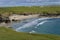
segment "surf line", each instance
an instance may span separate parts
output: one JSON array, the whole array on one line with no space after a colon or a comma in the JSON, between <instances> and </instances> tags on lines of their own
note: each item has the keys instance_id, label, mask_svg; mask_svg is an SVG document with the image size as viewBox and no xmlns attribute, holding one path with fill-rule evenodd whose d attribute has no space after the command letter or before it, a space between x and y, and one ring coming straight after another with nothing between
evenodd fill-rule
<instances>
[{"instance_id":1,"label":"surf line","mask_svg":"<svg viewBox=\"0 0 60 40\"><path fill-rule=\"evenodd\" d=\"M38 24L37 25L37 26L42 25L47 22L49 21L43 21Z\"/></svg>"},{"instance_id":2,"label":"surf line","mask_svg":"<svg viewBox=\"0 0 60 40\"><path fill-rule=\"evenodd\" d=\"M31 27L31 26L37 25L37 26L40 25L46 22L46 21L44 21L38 24L38 21L44 20L49 18L40 18L26 24L18 28L16 28L16 31L21 30L23 28ZM38 25L37 25L38 24Z\"/></svg>"}]
</instances>

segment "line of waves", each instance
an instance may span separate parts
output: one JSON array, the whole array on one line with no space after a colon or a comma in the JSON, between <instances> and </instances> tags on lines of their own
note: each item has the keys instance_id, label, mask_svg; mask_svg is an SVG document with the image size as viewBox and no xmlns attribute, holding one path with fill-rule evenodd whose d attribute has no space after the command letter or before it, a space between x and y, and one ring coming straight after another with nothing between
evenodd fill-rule
<instances>
[{"instance_id":1,"label":"line of waves","mask_svg":"<svg viewBox=\"0 0 60 40\"><path fill-rule=\"evenodd\" d=\"M34 27L34 26L38 26L41 25L47 22L47 20L45 20L50 18L39 18L30 22L29 22L17 28L16 28L16 31L23 29L23 28ZM40 22L38 23L38 21L42 21L42 22ZM42 20L43 20L43 21Z\"/></svg>"}]
</instances>

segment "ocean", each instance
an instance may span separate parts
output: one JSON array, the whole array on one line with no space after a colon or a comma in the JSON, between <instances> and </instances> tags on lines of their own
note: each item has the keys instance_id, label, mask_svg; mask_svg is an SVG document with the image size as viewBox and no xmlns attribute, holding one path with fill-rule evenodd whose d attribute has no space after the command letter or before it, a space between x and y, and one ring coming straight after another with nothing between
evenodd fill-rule
<instances>
[{"instance_id":1,"label":"ocean","mask_svg":"<svg viewBox=\"0 0 60 40\"><path fill-rule=\"evenodd\" d=\"M60 35L60 18L32 18L24 20L23 20L20 22L14 23L11 25L15 31L20 32L35 33L38 34L55 34Z\"/></svg>"}]
</instances>

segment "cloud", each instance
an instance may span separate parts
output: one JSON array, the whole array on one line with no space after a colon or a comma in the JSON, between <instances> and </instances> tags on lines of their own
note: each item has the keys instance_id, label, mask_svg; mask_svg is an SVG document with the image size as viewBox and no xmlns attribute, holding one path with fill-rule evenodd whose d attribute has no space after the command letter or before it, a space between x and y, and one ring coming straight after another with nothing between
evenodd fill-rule
<instances>
[{"instance_id":1,"label":"cloud","mask_svg":"<svg viewBox=\"0 0 60 40\"><path fill-rule=\"evenodd\" d=\"M0 6L23 6L21 5L25 6L38 5L56 5L54 4L59 5L60 5L60 0L0 0Z\"/></svg>"}]
</instances>

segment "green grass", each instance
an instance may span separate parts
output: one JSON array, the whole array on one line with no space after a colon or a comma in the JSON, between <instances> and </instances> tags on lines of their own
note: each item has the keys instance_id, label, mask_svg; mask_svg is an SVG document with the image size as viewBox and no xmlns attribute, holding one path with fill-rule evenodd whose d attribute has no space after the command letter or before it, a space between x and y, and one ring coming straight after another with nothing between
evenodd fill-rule
<instances>
[{"instance_id":1,"label":"green grass","mask_svg":"<svg viewBox=\"0 0 60 40\"><path fill-rule=\"evenodd\" d=\"M0 29L0 40L60 40L60 36L56 35L46 34L34 34L24 33L12 31L11 29L2 27Z\"/></svg>"},{"instance_id":2,"label":"green grass","mask_svg":"<svg viewBox=\"0 0 60 40\"><path fill-rule=\"evenodd\" d=\"M17 13L30 12L35 13L48 12L56 12L56 11L60 13L60 6L43 6L45 7L38 6L34 6L30 7L26 6L27 7L23 6L18 6L20 7L0 7L0 13L5 13L6 12L11 13L9 12Z\"/></svg>"}]
</instances>

